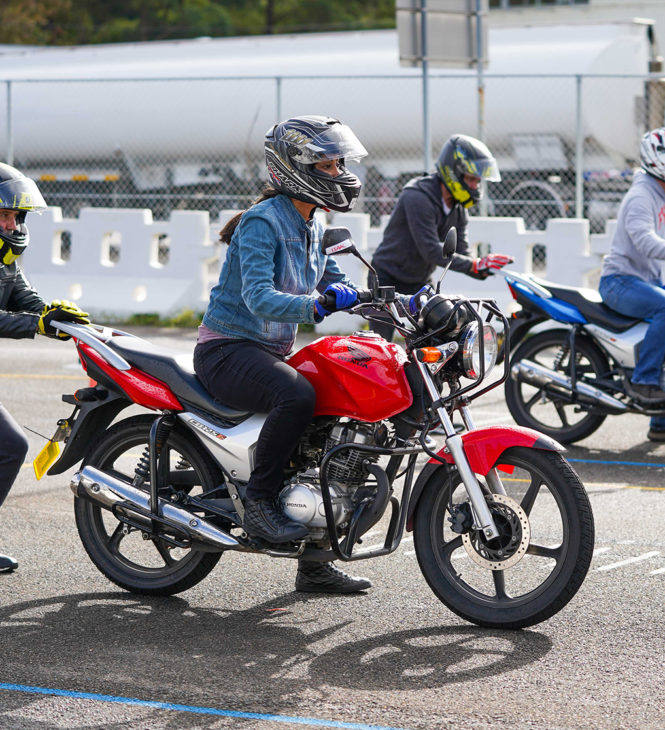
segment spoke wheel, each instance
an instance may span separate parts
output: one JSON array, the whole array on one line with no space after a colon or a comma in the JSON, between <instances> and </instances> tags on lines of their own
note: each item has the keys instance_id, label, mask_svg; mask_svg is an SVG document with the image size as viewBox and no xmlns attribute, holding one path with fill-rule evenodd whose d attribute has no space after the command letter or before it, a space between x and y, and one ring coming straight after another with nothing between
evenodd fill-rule
<instances>
[{"instance_id":1,"label":"spoke wheel","mask_svg":"<svg viewBox=\"0 0 665 730\"><path fill-rule=\"evenodd\" d=\"M108 579L127 590L148 595L169 595L186 590L204 579L218 562L221 554L177 547L163 539L145 539L145 533L118 520L113 513L82 498L75 498L75 518L80 537L87 552L95 565ZM154 420L153 416L139 416L120 422L105 432L93 448L85 463L128 483L132 483L136 468L148 444L150 428ZM175 428L165 445L170 484L176 489L195 494L211 490L222 480L202 448ZM140 488L150 491L149 477Z\"/></svg>"},{"instance_id":2,"label":"spoke wheel","mask_svg":"<svg viewBox=\"0 0 665 730\"><path fill-rule=\"evenodd\" d=\"M589 500L577 475L559 453L514 446L500 457L500 475L508 496L491 494L481 476L477 477L487 493L487 501L500 533L499 537L489 541L476 529L459 535L451 530L451 508L466 501L466 493L457 470L443 467L435 472L426 484L416 509L414 525L414 542L420 567L429 585L441 601L458 615L477 625L499 628L521 628L541 622L558 612L575 594L586 576L593 552L594 526Z\"/></svg>"},{"instance_id":3,"label":"spoke wheel","mask_svg":"<svg viewBox=\"0 0 665 730\"><path fill-rule=\"evenodd\" d=\"M506 403L514 420L521 425L538 430L563 443L572 443L583 439L595 432L605 420L606 416L587 410L540 387L511 379L506 379L505 388ZM517 349L511 359L511 365L527 359L569 377L571 373L570 352L561 357L561 352L568 338L568 330L549 330L528 338ZM576 341L576 378L593 384L596 379L608 373L609 367L606 357L594 344L580 337Z\"/></svg>"}]
</instances>

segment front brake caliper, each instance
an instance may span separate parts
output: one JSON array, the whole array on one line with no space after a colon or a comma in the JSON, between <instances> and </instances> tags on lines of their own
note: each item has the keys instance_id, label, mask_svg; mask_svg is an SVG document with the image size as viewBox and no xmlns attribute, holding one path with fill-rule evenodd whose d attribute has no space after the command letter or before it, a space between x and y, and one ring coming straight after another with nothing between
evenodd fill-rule
<instances>
[{"instance_id":1,"label":"front brake caliper","mask_svg":"<svg viewBox=\"0 0 665 730\"><path fill-rule=\"evenodd\" d=\"M473 516L470 503L468 502L464 502L453 506L448 520L451 524L451 530L458 534L465 534L470 530L473 524Z\"/></svg>"}]
</instances>

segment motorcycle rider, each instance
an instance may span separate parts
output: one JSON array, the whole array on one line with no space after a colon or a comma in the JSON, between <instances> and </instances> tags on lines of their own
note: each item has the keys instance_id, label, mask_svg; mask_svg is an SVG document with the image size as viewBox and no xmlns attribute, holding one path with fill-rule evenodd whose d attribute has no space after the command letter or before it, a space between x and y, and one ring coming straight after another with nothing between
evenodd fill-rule
<instances>
[{"instance_id":1,"label":"motorcycle rider","mask_svg":"<svg viewBox=\"0 0 665 730\"><path fill-rule=\"evenodd\" d=\"M467 234L468 216L467 209L479 202L482 196L484 181L499 181L501 176L495 159L485 144L470 136L455 133L444 143L438 158L435 172L411 179L403 189L383 234L383 238L371 261L382 285L395 286L397 292L404 294L415 294L429 281L436 267L447 263L443 256L442 244L448 231L454 226L457 231L457 249L452 258L451 269L483 280L492 272L513 261L512 257L493 253L483 257L470 257ZM369 327L390 341L394 332L393 324L373 321Z\"/></svg>"},{"instance_id":2,"label":"motorcycle rider","mask_svg":"<svg viewBox=\"0 0 665 730\"><path fill-rule=\"evenodd\" d=\"M28 212L41 211L46 208L46 204L36 184L12 166L0 162L0 337L13 338L32 338L37 333L68 340L64 333L58 335L54 327L49 323L53 320L88 322L87 315L71 302L55 301L48 305L29 284L17 262L29 243L29 232L24 220ZM0 403L0 506L4 502L18 474L28 450L28 440L20 427L4 406ZM0 554L0 572L10 572L18 568L18 562L10 556Z\"/></svg>"},{"instance_id":3,"label":"motorcycle rider","mask_svg":"<svg viewBox=\"0 0 665 730\"><path fill-rule=\"evenodd\" d=\"M660 386L660 379L665 353L665 292L661 270L662 263L665 259L665 126L648 132L643 136L640 147L640 159L641 171L637 172L631 185L620 206L616 230L612 240L610 252L604 259L599 286L601 297L608 306L626 316L650 320L628 388L630 394L646 406L661 403L665 406L665 393ZM665 442L665 418L651 418L648 439Z\"/></svg>"},{"instance_id":4,"label":"motorcycle rider","mask_svg":"<svg viewBox=\"0 0 665 730\"><path fill-rule=\"evenodd\" d=\"M277 544L305 538L308 528L287 518L280 507L278 496L288 459L314 413L315 391L310 382L284 361L294 343L298 323L316 323L335 311L351 307L358 300L352 284L333 259L325 256L319 249L324 227L313 215L317 207L327 210L350 211L359 195L361 183L346 167L346 162L362 158L368 153L348 126L326 116L300 116L275 124L266 134L264 145L269 185L249 209L231 219L221 231L220 239L229 246L217 285L213 287L194 353L194 368L202 383L219 401L234 408L268 414L256 445L255 464L247 487L243 527L249 534ZM299 560L295 590L337 593L355 592L371 587L369 580L346 575L333 564ZM313 291L334 293L336 303L329 309L322 307Z\"/></svg>"}]
</instances>

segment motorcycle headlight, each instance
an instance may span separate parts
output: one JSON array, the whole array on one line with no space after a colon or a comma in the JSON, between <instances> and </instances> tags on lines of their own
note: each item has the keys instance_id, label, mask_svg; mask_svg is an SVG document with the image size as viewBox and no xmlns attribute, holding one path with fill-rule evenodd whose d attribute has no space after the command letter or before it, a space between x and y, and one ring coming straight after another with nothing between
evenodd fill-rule
<instances>
[{"instance_id":1,"label":"motorcycle headlight","mask_svg":"<svg viewBox=\"0 0 665 730\"><path fill-rule=\"evenodd\" d=\"M463 368L466 376L473 379L478 378L481 372L480 353L480 342L478 325L474 322L464 329L460 338L460 346ZM498 340L495 328L488 324L484 324L482 330L484 350L484 372L486 376L496 363L498 348Z\"/></svg>"}]
</instances>

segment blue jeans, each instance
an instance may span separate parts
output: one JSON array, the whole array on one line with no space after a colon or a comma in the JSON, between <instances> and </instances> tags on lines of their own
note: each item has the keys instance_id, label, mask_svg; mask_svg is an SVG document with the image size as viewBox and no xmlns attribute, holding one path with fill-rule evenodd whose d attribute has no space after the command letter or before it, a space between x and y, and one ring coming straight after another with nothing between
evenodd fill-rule
<instances>
[{"instance_id":1,"label":"blue jeans","mask_svg":"<svg viewBox=\"0 0 665 730\"><path fill-rule=\"evenodd\" d=\"M600 278L599 291L605 304L614 310L627 316L650 320L646 335L640 349L639 359L632 375L631 381L636 384L660 385L661 372L665 358L665 290L661 286L648 283L635 276L614 274ZM651 427L657 430L665 430L665 418L651 418Z\"/></svg>"}]
</instances>

